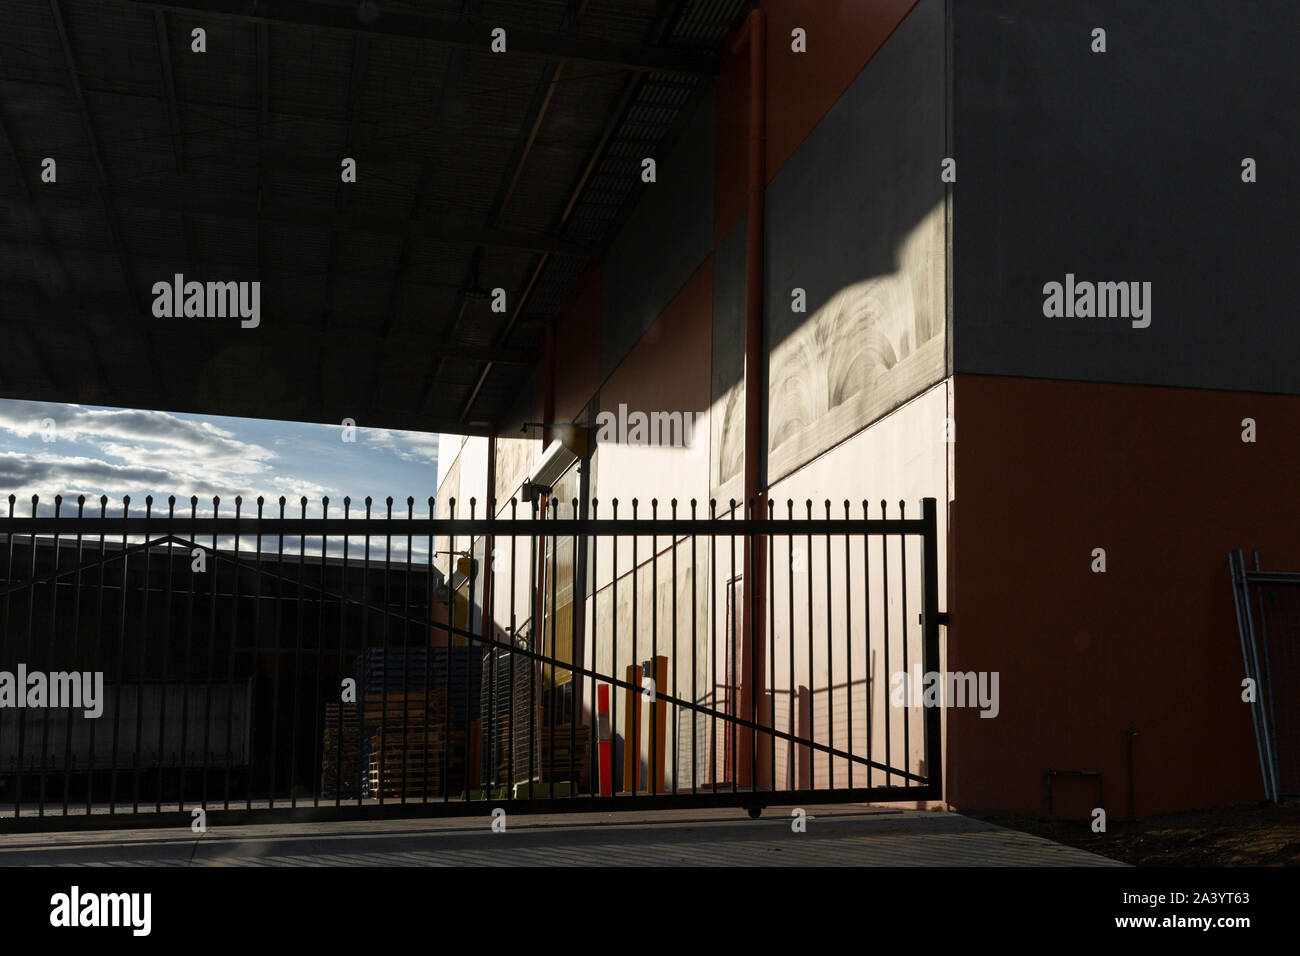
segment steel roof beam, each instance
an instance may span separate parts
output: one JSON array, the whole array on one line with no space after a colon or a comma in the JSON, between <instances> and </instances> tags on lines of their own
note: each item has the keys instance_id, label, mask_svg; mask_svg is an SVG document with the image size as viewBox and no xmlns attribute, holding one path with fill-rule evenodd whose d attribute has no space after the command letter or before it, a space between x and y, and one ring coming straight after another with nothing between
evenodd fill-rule
<instances>
[{"instance_id":1,"label":"steel roof beam","mask_svg":"<svg viewBox=\"0 0 1300 956\"><path fill-rule=\"evenodd\" d=\"M118 0L127 3L182 12L199 16L218 16L282 25L421 40L441 45L489 52L493 28L505 28L508 53L590 64L605 69L662 72L715 77L719 72L719 55L713 50L670 48L558 33L547 33L512 27L509 23L455 21L405 13L383 12L373 24L362 23L354 5L329 5L296 0Z\"/></svg>"},{"instance_id":2,"label":"steel roof beam","mask_svg":"<svg viewBox=\"0 0 1300 956\"><path fill-rule=\"evenodd\" d=\"M558 239L552 236L475 226L434 219L411 219L365 213L341 212L283 205L232 200L229 195L204 192L188 188L172 188L159 184L118 186L115 199L124 207L157 210L186 211L194 215L246 220L293 227L399 236L453 243L466 243L490 247L584 257L596 254L596 250L582 243Z\"/></svg>"},{"instance_id":3,"label":"steel roof beam","mask_svg":"<svg viewBox=\"0 0 1300 956\"><path fill-rule=\"evenodd\" d=\"M93 164L100 186L100 197L109 228L111 246L116 254L122 276L128 292L141 311L146 307L138 285L113 204L107 173L80 80L80 75L66 28L59 0L49 0L49 5L81 122L86 135ZM157 344L152 335L146 335L146 353L154 380L164 395L172 394L157 354Z\"/></svg>"}]
</instances>

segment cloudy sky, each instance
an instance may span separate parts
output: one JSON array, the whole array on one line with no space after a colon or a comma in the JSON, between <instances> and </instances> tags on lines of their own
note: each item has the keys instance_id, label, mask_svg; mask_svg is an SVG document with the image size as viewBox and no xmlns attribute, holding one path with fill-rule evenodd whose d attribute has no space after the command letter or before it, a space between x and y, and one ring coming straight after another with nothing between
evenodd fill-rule
<instances>
[{"instance_id":1,"label":"cloudy sky","mask_svg":"<svg viewBox=\"0 0 1300 956\"><path fill-rule=\"evenodd\" d=\"M132 515L143 515L145 495L154 495L154 508L166 511L166 496L176 494L178 512L191 495L199 496L199 514L211 514L212 496L221 496L221 514L233 513L233 497L244 496L244 513L255 512L255 497L267 497L267 514L275 514L281 494L289 498L286 515L298 516L300 496L309 497L308 516L320 515L320 497L330 497L330 516L341 515L343 496L352 496L354 513L368 494L375 499L375 513L383 512L385 496L394 496L394 514L405 513L407 495L416 498L416 516L427 514L427 499L436 491L438 435L357 428L354 441L346 442L342 427L86 406L0 400L0 513L8 514L8 495L17 495L19 514L30 514L31 495L40 495L42 514L52 514L54 495L63 494L65 514L80 493L94 499L96 513L100 494L109 496L109 514L120 514L123 495L130 495Z\"/></svg>"}]
</instances>

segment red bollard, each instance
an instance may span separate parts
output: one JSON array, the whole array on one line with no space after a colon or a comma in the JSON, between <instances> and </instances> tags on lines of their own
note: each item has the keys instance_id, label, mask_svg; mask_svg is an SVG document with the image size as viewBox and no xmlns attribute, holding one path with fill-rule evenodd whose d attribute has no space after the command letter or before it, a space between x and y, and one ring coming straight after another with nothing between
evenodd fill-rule
<instances>
[{"instance_id":1,"label":"red bollard","mask_svg":"<svg viewBox=\"0 0 1300 956\"><path fill-rule=\"evenodd\" d=\"M600 792L601 796L612 796L611 725L609 711L609 685L600 685L598 689L597 725Z\"/></svg>"}]
</instances>

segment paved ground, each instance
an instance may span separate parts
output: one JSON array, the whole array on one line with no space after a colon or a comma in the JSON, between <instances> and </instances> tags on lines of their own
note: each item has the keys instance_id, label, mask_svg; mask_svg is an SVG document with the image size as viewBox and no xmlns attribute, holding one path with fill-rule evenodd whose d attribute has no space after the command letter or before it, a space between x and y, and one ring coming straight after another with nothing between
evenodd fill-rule
<instances>
[{"instance_id":1,"label":"paved ground","mask_svg":"<svg viewBox=\"0 0 1300 956\"><path fill-rule=\"evenodd\" d=\"M492 833L489 818L467 818L286 824L213 828L200 837L185 831L148 829L35 834L0 834L0 865L255 865L391 865L631 865L1062 866L1113 866L1124 865L1081 850L951 813L907 811L848 805L809 808L806 833L792 833L790 809L768 808L759 820L750 820L742 810L671 810L648 813L513 815L503 833Z\"/></svg>"}]
</instances>

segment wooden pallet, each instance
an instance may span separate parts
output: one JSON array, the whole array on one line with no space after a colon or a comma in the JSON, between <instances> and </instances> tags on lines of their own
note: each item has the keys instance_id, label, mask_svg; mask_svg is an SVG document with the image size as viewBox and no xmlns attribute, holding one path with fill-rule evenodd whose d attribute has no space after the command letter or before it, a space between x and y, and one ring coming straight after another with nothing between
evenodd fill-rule
<instances>
[{"instance_id":1,"label":"wooden pallet","mask_svg":"<svg viewBox=\"0 0 1300 956\"><path fill-rule=\"evenodd\" d=\"M444 750L440 746L402 748L400 739L390 740L382 744L373 746L369 754L368 777L370 795L386 798L429 794L443 796L442 765ZM452 733L447 750L447 778L453 791L464 790L465 764L465 738L463 733ZM403 783L403 768L405 764L405 783ZM380 787L381 767L383 781Z\"/></svg>"},{"instance_id":2,"label":"wooden pallet","mask_svg":"<svg viewBox=\"0 0 1300 956\"><path fill-rule=\"evenodd\" d=\"M360 729L358 721L356 704L332 702L325 705L322 738L321 789L323 794L332 794L336 786L341 790L355 790L360 764ZM342 722L340 735L340 715Z\"/></svg>"},{"instance_id":3,"label":"wooden pallet","mask_svg":"<svg viewBox=\"0 0 1300 956\"><path fill-rule=\"evenodd\" d=\"M580 725L573 729L573 747L570 749L570 723L554 725L554 749L553 778L551 759L551 728L541 729L535 742L537 746L539 778L543 781L554 780L570 780L570 755L573 759L572 776L581 784L587 781L590 767L590 745L591 727Z\"/></svg>"}]
</instances>

